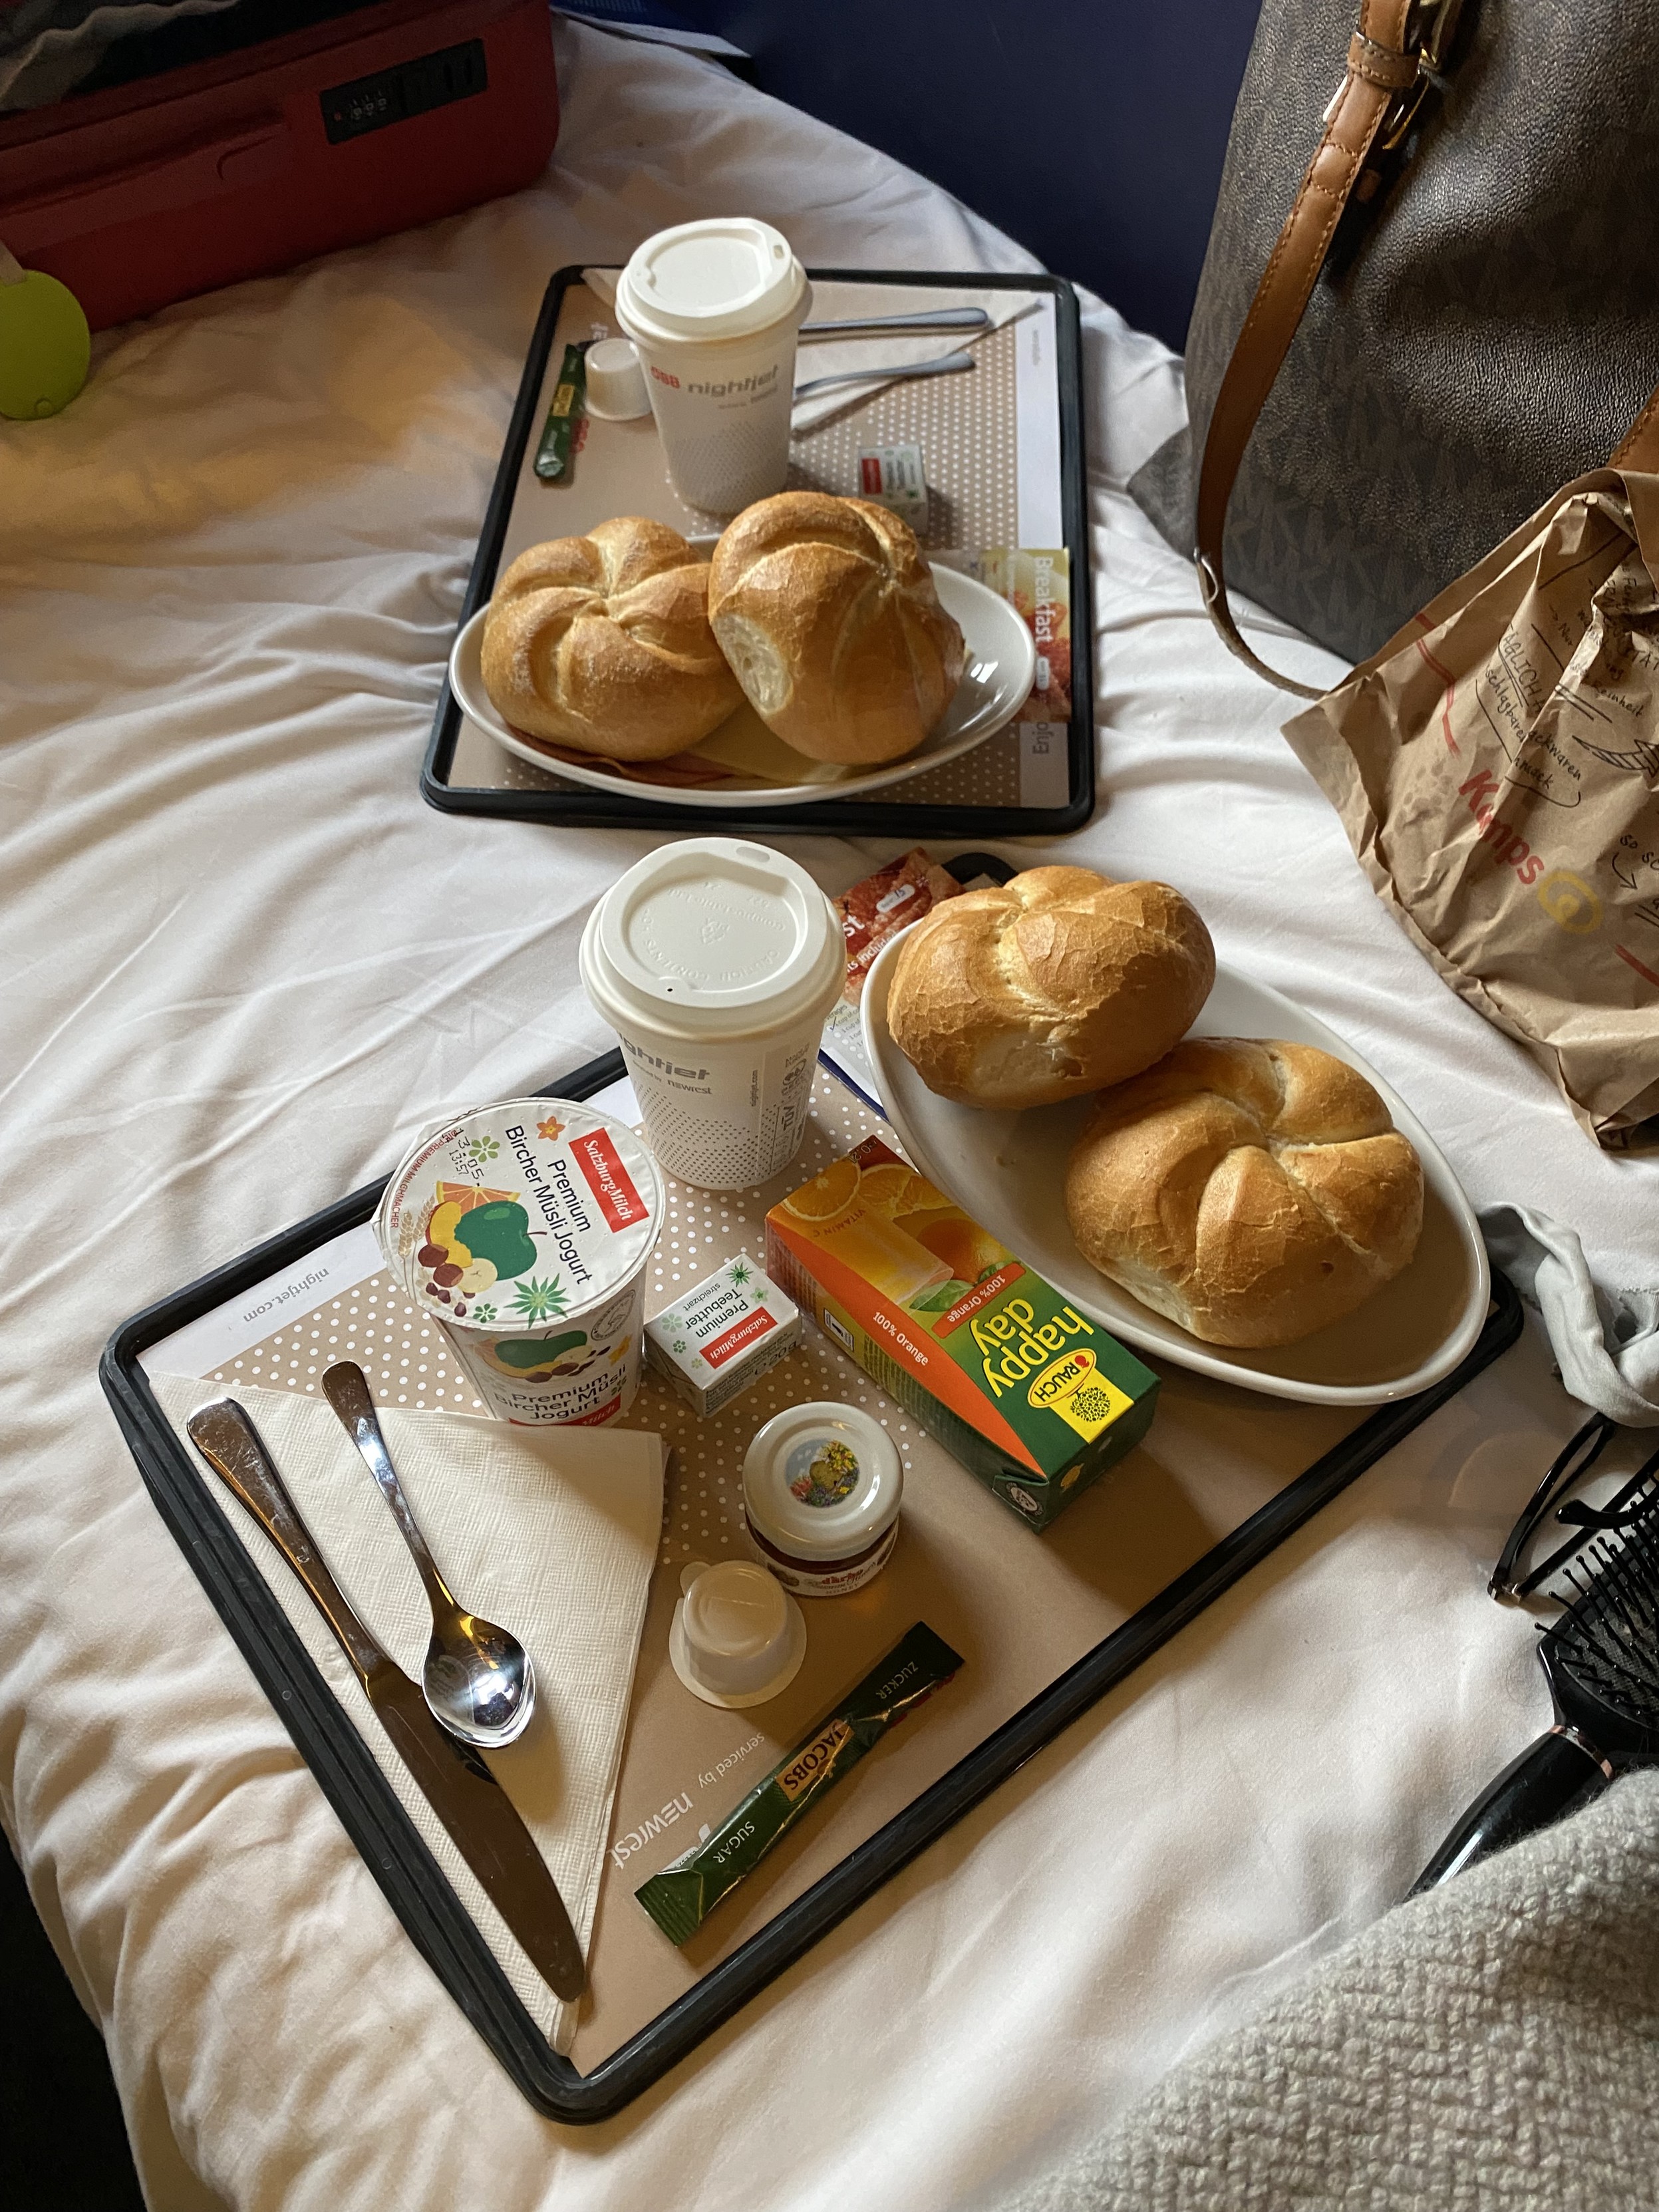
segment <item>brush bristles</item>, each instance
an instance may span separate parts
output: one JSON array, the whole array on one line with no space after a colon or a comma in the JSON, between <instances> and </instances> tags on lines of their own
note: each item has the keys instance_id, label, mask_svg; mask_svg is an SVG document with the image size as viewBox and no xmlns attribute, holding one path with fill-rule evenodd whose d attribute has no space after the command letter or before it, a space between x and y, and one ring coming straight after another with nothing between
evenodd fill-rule
<instances>
[{"instance_id":1,"label":"brush bristles","mask_svg":"<svg viewBox=\"0 0 1659 2212\"><path fill-rule=\"evenodd\" d=\"M1592 1692L1638 1729L1659 1734L1659 1511L1650 1510L1619 1539L1599 1536L1567 1574L1580 1595L1549 1633L1561 1662Z\"/></svg>"}]
</instances>

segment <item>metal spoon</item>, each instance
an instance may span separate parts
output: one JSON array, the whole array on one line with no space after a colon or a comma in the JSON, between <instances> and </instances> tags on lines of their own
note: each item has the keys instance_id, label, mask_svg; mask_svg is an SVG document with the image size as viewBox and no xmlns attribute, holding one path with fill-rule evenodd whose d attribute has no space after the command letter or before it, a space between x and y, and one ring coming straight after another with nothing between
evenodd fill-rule
<instances>
[{"instance_id":1,"label":"metal spoon","mask_svg":"<svg viewBox=\"0 0 1659 2212\"><path fill-rule=\"evenodd\" d=\"M401 1486L380 1427L366 1376L356 1362L343 1362L331 1367L321 1378L324 1393L356 1445L389 1505L421 1575L433 1614L433 1634L422 1669L422 1687L427 1706L441 1725L462 1741L486 1749L501 1747L517 1739L532 1717L535 1691L532 1662L522 1645L510 1632L461 1608L438 1570Z\"/></svg>"},{"instance_id":2,"label":"metal spoon","mask_svg":"<svg viewBox=\"0 0 1659 2212\"><path fill-rule=\"evenodd\" d=\"M984 330L991 321L988 311L980 307L965 306L933 310L803 323L797 335L804 337L867 331L878 331L945 330Z\"/></svg>"},{"instance_id":3,"label":"metal spoon","mask_svg":"<svg viewBox=\"0 0 1659 2212\"><path fill-rule=\"evenodd\" d=\"M972 369L977 365L975 356L966 351L959 351L927 362L852 369L804 381L793 388L795 400L833 385L863 380L890 380L917 378Z\"/></svg>"}]
</instances>

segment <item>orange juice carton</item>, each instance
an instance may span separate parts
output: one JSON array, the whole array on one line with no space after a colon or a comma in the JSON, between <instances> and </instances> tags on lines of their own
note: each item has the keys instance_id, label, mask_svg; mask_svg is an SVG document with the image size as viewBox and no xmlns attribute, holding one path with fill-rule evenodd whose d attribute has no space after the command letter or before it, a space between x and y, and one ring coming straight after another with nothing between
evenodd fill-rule
<instances>
[{"instance_id":1,"label":"orange juice carton","mask_svg":"<svg viewBox=\"0 0 1659 2212\"><path fill-rule=\"evenodd\" d=\"M766 1219L766 1269L772 1279L940 1443L1033 1528L1042 1528L1146 1435L1152 1419L1160 1379L874 1136L772 1208Z\"/></svg>"}]
</instances>

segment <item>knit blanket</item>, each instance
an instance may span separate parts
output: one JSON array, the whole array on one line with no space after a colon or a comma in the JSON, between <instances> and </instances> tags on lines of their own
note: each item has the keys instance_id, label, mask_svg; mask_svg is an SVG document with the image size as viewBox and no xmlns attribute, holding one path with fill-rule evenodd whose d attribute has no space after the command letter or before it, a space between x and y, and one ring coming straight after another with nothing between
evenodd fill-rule
<instances>
[{"instance_id":1,"label":"knit blanket","mask_svg":"<svg viewBox=\"0 0 1659 2212\"><path fill-rule=\"evenodd\" d=\"M1582 1813L1392 1911L1245 2023L1178 2068L1121 2122L999 2204L999 2212L1644 2212L1659 2203L1659 1772L1626 1778Z\"/></svg>"}]
</instances>

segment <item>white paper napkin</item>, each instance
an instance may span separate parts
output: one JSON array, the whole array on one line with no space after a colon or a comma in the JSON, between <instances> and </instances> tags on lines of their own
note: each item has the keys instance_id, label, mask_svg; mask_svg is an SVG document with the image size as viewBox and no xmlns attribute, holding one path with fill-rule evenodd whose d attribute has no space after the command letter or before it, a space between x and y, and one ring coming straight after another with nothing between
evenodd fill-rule
<instances>
[{"instance_id":1,"label":"white paper napkin","mask_svg":"<svg viewBox=\"0 0 1659 2212\"><path fill-rule=\"evenodd\" d=\"M818 302L808 319L847 319L858 313L888 315L965 307L983 307L990 323L977 331L933 331L919 334L870 333L847 338L802 338L798 348L794 374L796 383L875 367L909 366L965 349L969 352L994 330L1034 308L1033 295L1016 290L837 283L832 302ZM791 424L797 434L887 388L884 382L873 380L853 383L794 402ZM619 270L590 268L583 270L583 282L608 305L613 307Z\"/></svg>"},{"instance_id":2,"label":"white paper napkin","mask_svg":"<svg viewBox=\"0 0 1659 2212\"><path fill-rule=\"evenodd\" d=\"M488 1761L528 1826L554 1877L585 1952L591 1935L647 1601L662 1522L665 1449L657 1434L629 1430L531 1429L447 1413L387 1408L380 1415L392 1456L437 1562L462 1604L517 1633L534 1661L538 1708L523 1738ZM158 1400L179 1431L193 1408L218 1395L233 1395L246 1409L342 1586L394 1660L418 1682L431 1621L418 1577L388 1508L334 1413L322 1398L162 1376L150 1378ZM394 1752L349 1665L293 1573L253 1520L200 1460L205 1479L526 2004L556 2047L567 2048L578 2009L559 2002L535 1972Z\"/></svg>"}]
</instances>

